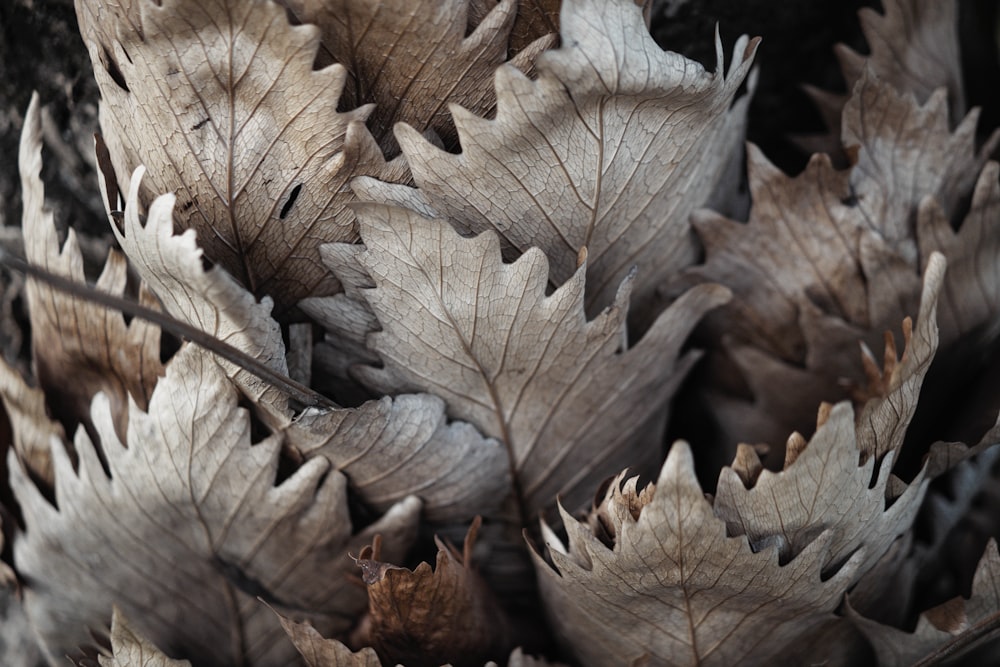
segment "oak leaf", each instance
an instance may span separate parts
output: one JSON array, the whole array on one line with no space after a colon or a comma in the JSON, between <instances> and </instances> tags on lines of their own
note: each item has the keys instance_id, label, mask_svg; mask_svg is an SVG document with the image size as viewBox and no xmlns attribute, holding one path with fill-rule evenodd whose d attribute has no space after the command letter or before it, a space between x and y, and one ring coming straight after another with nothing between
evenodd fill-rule
<instances>
[{"instance_id":1,"label":"oak leaf","mask_svg":"<svg viewBox=\"0 0 1000 667\"><path fill-rule=\"evenodd\" d=\"M319 243L356 239L353 217L344 206L354 198L346 184L352 177L366 173L392 182L406 177L404 164L388 164L364 125L370 106L341 113L336 110L347 73L339 64L315 72L312 67L320 40L316 26L291 26L282 8L266 0L168 0L160 4L147 0L135 0L124 17L112 11L117 3L91 8L81 0L76 4L102 96L101 127L121 182L142 163L150 172L139 197L147 205L157 193L174 192L179 199L178 224L196 229L207 256L218 263L257 296L272 295L282 315L304 296L337 291L315 253ZM101 16L119 25L94 27Z\"/></svg>"},{"instance_id":2,"label":"oak leaf","mask_svg":"<svg viewBox=\"0 0 1000 667\"><path fill-rule=\"evenodd\" d=\"M562 47L542 54L536 61L537 79L533 81L509 65L496 69L497 113L490 121L457 106L451 107L463 152L445 153L404 123L395 132L423 197L435 211L464 231L496 230L507 248L522 252L537 246L550 258L552 285L561 285L576 272L579 249L586 246L589 254L587 310L592 315L613 301L618 286L636 264L641 269L635 285L636 307L642 309L664 279L696 261L698 250L687 223L690 212L706 203L741 143L748 96L733 101L749 72L757 43L740 38L728 77L724 75L721 43L716 35L718 70L713 74L679 54L661 51L645 28L642 9L631 0L565 0L560 14ZM377 201L392 201L393 195L369 189Z\"/></svg>"},{"instance_id":3,"label":"oak leaf","mask_svg":"<svg viewBox=\"0 0 1000 667\"><path fill-rule=\"evenodd\" d=\"M368 119L368 126L388 154L399 152L391 130L396 122L405 122L422 132L429 129L449 142L455 133L447 105L456 103L479 114L491 114L496 103L491 84L495 68L507 61L508 44L515 17L521 14L517 0L498 1L478 20L472 21L473 3L468 0L390 0L376 3L362 0L282 0L301 22L316 24L321 30L323 51L346 68L349 76L340 104L347 108L375 102L375 107ZM542 35L530 44L525 44L511 64L527 73L536 55L553 44L554 38Z\"/></svg>"},{"instance_id":4,"label":"oak leaf","mask_svg":"<svg viewBox=\"0 0 1000 667\"><path fill-rule=\"evenodd\" d=\"M687 335L704 313L728 299L727 291L717 286L702 286L685 294L658 318L646 335L631 349L624 349L623 330L633 278L625 278L612 306L588 322L583 308L587 261L568 281L546 297L549 262L539 249L530 249L512 264L503 264L498 237L491 232L465 239L443 220L428 220L409 210L374 204L359 204L356 208L365 245L354 250L376 287L359 291L378 319L381 330L368 334L368 345L382 360L384 367L356 366L353 373L367 385L381 392L432 391L447 401L449 415L475 424L484 434L504 442L523 511L530 515L547 507L558 494L570 508L583 504L599 481L623 464L648 465L654 460L668 400L698 355L679 353Z\"/></svg>"},{"instance_id":5,"label":"oak leaf","mask_svg":"<svg viewBox=\"0 0 1000 667\"><path fill-rule=\"evenodd\" d=\"M24 607L50 661L87 641L88 629L102 626L116 603L150 641L172 655L196 657L207 664L285 665L295 655L292 645L277 640L284 635L258 596L283 609L309 610L307 617L329 634L344 635L365 603L364 593L344 577L352 565L345 555L381 533L394 558L401 558L415 536L420 503L412 497L398 504L377 522L353 537L346 496L347 480L323 459L309 461L276 486L281 436L270 436L252 445L249 416L237 403L237 393L208 353L187 345L170 361L144 412L130 402L127 440L120 440L112 427L109 401L102 393L95 397L91 415L107 471L86 432L78 429L74 443L80 464L74 471L62 446L53 446L56 505L44 497L11 457L11 486L24 515L24 532L17 535L13 547L15 565L24 580Z\"/></svg>"}]
</instances>

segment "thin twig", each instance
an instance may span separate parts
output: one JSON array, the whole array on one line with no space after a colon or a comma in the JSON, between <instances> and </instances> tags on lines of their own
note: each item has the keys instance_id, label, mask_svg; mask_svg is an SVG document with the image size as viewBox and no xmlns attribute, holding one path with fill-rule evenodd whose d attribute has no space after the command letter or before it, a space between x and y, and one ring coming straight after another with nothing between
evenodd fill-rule
<instances>
[{"instance_id":1,"label":"thin twig","mask_svg":"<svg viewBox=\"0 0 1000 667\"><path fill-rule=\"evenodd\" d=\"M77 282L51 272L17 257L0 247L0 265L18 271L55 289L110 309L119 311L156 325L166 332L199 346L236 365L289 394L291 398L306 406L333 408L339 407L329 399L308 387L275 371L251 356L197 328L164 313L124 298L100 290L86 283Z\"/></svg>"}]
</instances>

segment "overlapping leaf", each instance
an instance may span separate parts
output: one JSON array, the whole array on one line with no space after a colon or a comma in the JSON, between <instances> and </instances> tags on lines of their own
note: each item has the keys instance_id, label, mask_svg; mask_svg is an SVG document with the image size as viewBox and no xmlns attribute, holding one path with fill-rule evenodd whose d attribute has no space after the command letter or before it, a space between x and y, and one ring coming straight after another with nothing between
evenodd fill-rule
<instances>
[{"instance_id":1,"label":"overlapping leaf","mask_svg":"<svg viewBox=\"0 0 1000 667\"><path fill-rule=\"evenodd\" d=\"M562 48L545 53L536 60L537 80L532 81L510 65L496 71L497 115L489 121L454 105L452 109L463 152L457 155L443 152L406 125L398 126L397 137L423 196L436 211L466 231L496 230L506 245L522 252L537 246L550 258L553 285L561 285L575 273L578 251L586 246L589 254L587 310L592 314L612 302L619 284L636 264L641 268L635 289L640 308L664 279L695 261L698 252L686 220L691 211L706 202L737 153L742 137L747 97L732 103L749 70L757 43L739 39L728 77L723 74L722 46L717 37L718 71L711 74L679 54L661 51L646 31L641 8L630 0L565 0L561 15ZM382 201L399 200L384 188L369 188L368 195Z\"/></svg>"},{"instance_id":2,"label":"overlapping leaf","mask_svg":"<svg viewBox=\"0 0 1000 667\"><path fill-rule=\"evenodd\" d=\"M118 432L124 434L129 394L143 407L161 371L159 329L139 320L127 325L120 313L75 297L34 281L27 282L26 295L30 314L34 369L40 384L58 410L55 415L70 424L86 422L91 400L96 393L104 392L110 400ZM45 208L41 171L41 122L38 99L35 94L27 112L19 153L19 163L24 201L23 235L27 260L57 275L67 277L79 283L85 283L83 260L75 233L70 228L64 246L60 249L52 213ZM97 285L99 289L121 296L126 286L126 261L120 253L111 251Z\"/></svg>"},{"instance_id":3,"label":"overlapping leaf","mask_svg":"<svg viewBox=\"0 0 1000 667\"><path fill-rule=\"evenodd\" d=\"M945 95L938 92L923 106L875 78L869 68L859 80L844 113L844 140L858 145L857 163L850 171L836 172L826 156L814 156L803 175L791 179L769 164L759 151L750 150L749 173L753 206L748 223L742 224L705 211L697 213L694 224L707 248L707 262L691 273L730 286L736 295L718 329L735 334L729 353L748 376L758 407L767 408L771 423L742 433L750 441L780 442L788 430L808 428L818 391L827 401L847 396L842 379L863 384L862 367L852 361L858 340L874 348L883 331L917 309L919 275L933 250L944 250L963 265L949 281L962 280L962 288L949 286L942 296L943 311L972 310L980 316L994 308L990 294L979 304L977 282L987 283L996 245L984 242L982 224L973 216L962 240L957 242L947 220L956 213L960 195L971 187L989 152L975 151L976 112L969 114L954 132L949 131ZM787 381L814 387L802 401L778 389ZM990 196L984 184L976 208L988 214ZM948 323L945 346L963 332ZM943 214L933 216L928 198L943 206ZM723 430L736 433L741 425L735 422ZM996 137L989 140L984 150L992 150ZM728 411L732 416L747 412L739 408Z\"/></svg>"},{"instance_id":4,"label":"overlapping leaf","mask_svg":"<svg viewBox=\"0 0 1000 667\"><path fill-rule=\"evenodd\" d=\"M639 493L635 477L620 488L617 479L603 505L615 540L613 548L606 545L586 526L563 511L563 520L569 537L568 550L551 534L546 540L555 569L536 554L535 560L543 599L557 635L583 665L627 664L641 659L655 665L772 665L782 651L830 616L853 579L865 554L857 552L830 577L821 577L833 535L829 530L818 535L797 557L782 567L776 547L755 553L744 536L727 537L725 522L716 517L695 478L692 454L686 442L674 444L654 487Z\"/></svg>"},{"instance_id":5,"label":"overlapping leaf","mask_svg":"<svg viewBox=\"0 0 1000 667\"><path fill-rule=\"evenodd\" d=\"M391 132L394 124L402 121L421 131L431 129L446 139L455 135L447 105L454 103L481 114L491 113L496 103L491 84L495 68L507 61L508 44L519 7L517 0L503 0L495 4L477 21L473 21L474 4L467 0L392 0L377 3L360 0L282 0L301 22L316 24L321 30L324 52L347 69L349 76L340 105L350 108L372 102L376 105L367 123L386 152L399 152ZM538 40L523 46L512 65L528 72L536 55L553 44L554 39L540 36Z\"/></svg>"},{"instance_id":6,"label":"overlapping leaf","mask_svg":"<svg viewBox=\"0 0 1000 667\"><path fill-rule=\"evenodd\" d=\"M590 527L562 514L569 538L568 550L550 534L546 539L555 570L536 555L536 565L549 616L566 644L586 666L645 657L653 664L770 664L830 621L841 595L880 560L898 538L910 528L928 485L921 473L908 487L889 473L914 410L921 382L937 345L936 305L943 278L944 260L936 255L928 268L919 320L899 364L893 355L880 379L883 393L855 412L848 402L822 408L817 431L809 443L796 433L789 440L784 471L768 472L749 448L741 449L732 468L723 469L713 501L706 500L695 478L691 453L687 443L675 443L655 485L639 492L636 479L617 478L592 516Z\"/></svg>"},{"instance_id":7,"label":"overlapping leaf","mask_svg":"<svg viewBox=\"0 0 1000 667\"><path fill-rule=\"evenodd\" d=\"M405 396L371 401L355 409L312 409L293 421L287 394L233 363L223 362L227 374L251 400L264 419L287 436L286 446L309 459L323 455L350 478L352 488L367 502L382 512L410 494L421 496L430 519L466 519L470 512L491 514L510 492L505 452L497 441L481 437L469 424L446 423L443 400L429 395ZM271 302L267 297L259 302L218 266L206 269L193 231L174 235L172 214L175 198L171 193L154 199L144 225L137 212L139 186L143 173L141 169L132 177L122 229L114 228L118 240L139 274L161 298L166 312L231 345L279 373L287 373L284 344L279 326L270 316Z\"/></svg>"},{"instance_id":8,"label":"overlapping leaf","mask_svg":"<svg viewBox=\"0 0 1000 667\"><path fill-rule=\"evenodd\" d=\"M635 348L622 350L624 326L632 277L623 282L613 305L589 322L583 308L586 261L565 284L546 297L548 262L541 251L533 248L512 264L502 263L499 240L492 232L465 239L443 220L428 220L406 209L370 204L357 206L365 247L357 258L373 280L375 288L361 291L382 329L368 336L369 347L382 359L384 367L359 366L353 370L366 384L381 392L432 391L445 399L450 415L470 422L505 444L524 509L530 514L545 508L560 494L571 508L583 504L599 481L621 465L647 466L655 458L668 400L696 357L691 352L677 359L688 333L707 310L725 301L729 293L716 286L701 286L683 296L661 315Z\"/></svg>"},{"instance_id":9,"label":"overlapping leaf","mask_svg":"<svg viewBox=\"0 0 1000 667\"><path fill-rule=\"evenodd\" d=\"M237 406L237 393L209 355L189 345L176 355L153 393L146 413L131 402L126 442L119 439L112 426L109 400L100 393L95 399L91 417L109 470L105 471L88 436L80 429L74 439L80 467L74 471L62 447L53 448L56 506L46 499L11 458L11 483L23 513L25 529L14 542L14 562L24 581L24 606L50 660L88 641L88 629L102 626L116 603L153 643L172 655L196 656L207 664L285 665L295 650L278 639L282 632L269 611L255 599L258 595L285 609L309 610L308 617L328 634L345 634L365 604L365 596L344 577L352 565L345 557L380 532L394 558L401 558L415 535L420 503L414 497L403 501L372 526L352 538L346 498L346 479L322 459L310 461L276 487L281 441L276 435L252 445L248 413Z\"/></svg>"},{"instance_id":10,"label":"overlapping leaf","mask_svg":"<svg viewBox=\"0 0 1000 667\"><path fill-rule=\"evenodd\" d=\"M347 72L339 64L317 71L312 69L320 39L316 26L291 26L282 9L268 0L169 0L159 5L149 0L136 0L125 12L115 12L118 2L93 8L81 0L77 4L102 95L101 127L121 181L142 163L150 172L139 198L146 204L158 193L175 192L181 201L177 220L183 228L195 228L208 257L222 265L255 295L272 294L282 314L305 295L329 293L335 289L315 250L320 243L356 239L352 216L344 205L354 198L346 184L354 176L367 173L393 182L405 176L403 164L387 165L364 123L369 107L341 113L336 111ZM121 21L118 25L94 27L101 20Z\"/></svg>"}]
</instances>

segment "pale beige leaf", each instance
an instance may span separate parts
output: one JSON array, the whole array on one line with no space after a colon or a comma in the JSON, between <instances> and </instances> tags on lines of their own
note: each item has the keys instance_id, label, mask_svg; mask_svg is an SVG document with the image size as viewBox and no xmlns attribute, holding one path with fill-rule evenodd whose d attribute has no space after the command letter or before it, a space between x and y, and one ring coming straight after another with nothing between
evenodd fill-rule
<instances>
[{"instance_id":1,"label":"pale beige leaf","mask_svg":"<svg viewBox=\"0 0 1000 667\"><path fill-rule=\"evenodd\" d=\"M574 274L579 250L586 246L589 254L587 310L591 315L612 302L619 285L636 264L640 269L635 289L639 307L666 278L697 260L697 248L688 225L688 214L708 200L741 140L748 96L733 101L750 68L757 43L740 38L728 77L723 74L722 46L717 35L718 70L713 74L679 54L661 51L645 28L641 8L630 0L565 0L561 15L562 48L543 53L536 62L537 80L532 81L512 67L503 65L496 71L497 115L489 121L455 105L452 109L463 152L456 155L441 151L409 126L400 125L395 132L418 185L434 209L465 231L496 230L507 246L523 252L538 246L551 260L552 285L561 285Z\"/></svg>"},{"instance_id":2,"label":"pale beige leaf","mask_svg":"<svg viewBox=\"0 0 1000 667\"><path fill-rule=\"evenodd\" d=\"M391 130L396 122L405 122L421 132L430 129L448 141L453 141L455 132L447 106L455 103L480 114L491 114L496 103L492 87L493 71L507 60L508 44L518 7L517 0L500 0L478 21L470 23L470 0L298 0L281 0L301 22L316 24L321 30L324 52L347 69L348 77L340 104L349 108L368 103L376 103L367 124L387 153L399 152ZM529 69L535 56L554 42L541 34L538 41L523 46L515 64L522 70Z\"/></svg>"},{"instance_id":3,"label":"pale beige leaf","mask_svg":"<svg viewBox=\"0 0 1000 667\"><path fill-rule=\"evenodd\" d=\"M227 374L250 399L271 427L285 434L286 447L307 458L325 457L349 477L352 488L368 503L382 512L412 494L422 497L428 517L437 520L466 520L470 513L492 514L509 493L510 483L504 448L497 441L481 437L469 424L447 423L442 400L430 395L406 396L369 402L356 409L312 409L294 419L287 394L231 362L219 360ZM217 265L206 270L193 231L173 234L173 195L163 195L154 200L144 224L137 213L137 195L143 171L140 167L131 180L122 230L114 227L117 238L139 275L160 296L166 312L233 346L281 374L286 374L285 349L279 325L270 317L271 299L257 300Z\"/></svg>"},{"instance_id":4,"label":"pale beige leaf","mask_svg":"<svg viewBox=\"0 0 1000 667\"><path fill-rule=\"evenodd\" d=\"M473 568L472 551L481 520L478 516L468 530L462 553L436 539L438 549L435 568L425 561L412 570L381 560L379 540L363 549L356 560L369 594L368 641L386 664L402 664L414 667L432 667L446 663L457 666L478 667L490 658L506 655L510 648L508 622L494 595Z\"/></svg>"},{"instance_id":5,"label":"pale beige leaf","mask_svg":"<svg viewBox=\"0 0 1000 667\"><path fill-rule=\"evenodd\" d=\"M249 414L237 405L238 395L210 354L186 345L172 360L152 396L147 413L131 403L126 447L112 428L108 399L97 395L91 415L107 466L107 474L86 432L78 430L75 443L80 465L74 471L62 447L53 447L56 507L42 495L12 458L11 484L24 516L24 530L13 544L15 565L24 579L24 607L51 661L87 641L88 627L100 627L116 603L146 638L171 655L194 657L215 664L286 665L296 653L272 615L256 598L263 597L280 609L310 610L306 617L328 635L344 635L366 603L364 593L345 577L353 566L345 556L381 533L394 558L401 558L415 536L420 503L413 497L398 504L377 522L352 537L344 477L322 459L310 460L275 487L282 438L272 435L252 445Z\"/></svg>"},{"instance_id":6,"label":"pale beige leaf","mask_svg":"<svg viewBox=\"0 0 1000 667\"><path fill-rule=\"evenodd\" d=\"M859 10L860 23L870 51L869 56L861 55L845 45L837 45L836 50L849 89L861 78L866 65L899 92L912 94L923 104L937 89L946 88L954 123L966 112L963 89L958 26L958 2L954 0L882 0L884 15L866 7Z\"/></svg>"},{"instance_id":7,"label":"pale beige leaf","mask_svg":"<svg viewBox=\"0 0 1000 667\"><path fill-rule=\"evenodd\" d=\"M142 635L133 629L132 625L121 613L116 606L113 611L110 637L112 652L111 657L101 656L97 657L101 667L191 667L191 663L186 660L175 660L168 657Z\"/></svg>"},{"instance_id":8,"label":"pale beige leaf","mask_svg":"<svg viewBox=\"0 0 1000 667\"><path fill-rule=\"evenodd\" d=\"M499 240L491 231L474 238L463 238L443 220L427 220L405 209L369 204L357 208L366 250L358 257L377 287L362 291L382 329L368 336L369 347L383 360L384 367L357 366L354 373L370 386L382 392L431 391L445 399L450 416L471 422L485 434L502 440L508 451L517 489L528 514L548 507L558 494L569 507L581 506L598 482L627 463L641 467L655 459L667 403L697 355L679 353L687 335L705 312L728 299L728 292L717 286L702 286L686 294L661 315L634 348L622 350L631 276L622 283L613 305L588 322L583 309L586 263L563 285L546 297L548 263L542 251L532 248L511 265L502 263Z\"/></svg>"},{"instance_id":9,"label":"pale beige leaf","mask_svg":"<svg viewBox=\"0 0 1000 667\"><path fill-rule=\"evenodd\" d=\"M602 504L614 541L613 547L602 542L583 524L562 512L570 543L565 547L550 532L546 539L555 568L534 555L543 599L557 635L583 666L625 664L642 659L651 665L771 665L780 660L782 653L830 617L864 557L863 551L854 554L835 571L822 578L834 535L828 531L817 534L804 550L784 566L779 563L778 549L771 547L755 553L744 536L727 537L725 522L714 515L712 507L696 481L692 455L686 442L675 443L654 487L640 494L635 477L622 485L619 476Z\"/></svg>"},{"instance_id":10,"label":"pale beige leaf","mask_svg":"<svg viewBox=\"0 0 1000 667\"><path fill-rule=\"evenodd\" d=\"M316 249L320 243L356 239L352 214L344 207L354 198L346 184L354 176L367 173L392 182L405 177L404 164L387 165L364 123L370 108L336 112L346 73L340 64L316 71L312 69L320 39L316 26L291 26L282 8L267 0L168 0L159 5L149 0L135 0L141 32L131 19L95 32L84 27L102 96L101 125L120 181L142 163L150 171L139 198L147 205L155 194L172 191L179 198L178 222L182 228L194 228L209 259L222 265L256 296L273 295L282 314L308 294L332 293L336 287L318 260ZM101 12L84 8L81 0L76 3L81 16L99 16ZM99 42L113 32L118 38L110 43Z\"/></svg>"},{"instance_id":11,"label":"pale beige leaf","mask_svg":"<svg viewBox=\"0 0 1000 667\"><path fill-rule=\"evenodd\" d=\"M87 422L90 402L97 392L104 392L110 400L117 430L123 435L127 421L127 402L130 395L143 407L163 370L159 359L160 334L158 328L138 319L127 326L122 314L28 279L26 293L31 325L32 347L35 374L57 415L68 423ZM75 233L71 228L61 249L51 211L45 207L43 185L41 181L41 125L37 93L26 114L19 154L24 212L22 224L26 259L31 263L80 283L85 283L84 264ZM96 284L98 289L120 296L124 293L127 277L126 260L120 253L112 251Z\"/></svg>"},{"instance_id":12,"label":"pale beige leaf","mask_svg":"<svg viewBox=\"0 0 1000 667\"><path fill-rule=\"evenodd\" d=\"M914 665L952 664L966 654L1000 638L1000 557L995 539L990 539L976 571L970 599L954 598L921 614L914 632L908 632L864 618L847 605L847 614L872 644L878 657L879 665L887 667L902 667ZM996 660L997 654L995 646L988 657L980 653L977 657L979 661Z\"/></svg>"},{"instance_id":13,"label":"pale beige leaf","mask_svg":"<svg viewBox=\"0 0 1000 667\"><path fill-rule=\"evenodd\" d=\"M325 638L308 622L297 622L278 614L280 622L286 633L309 667L383 667L374 649L367 647L355 652L339 641Z\"/></svg>"},{"instance_id":14,"label":"pale beige leaf","mask_svg":"<svg viewBox=\"0 0 1000 667\"><path fill-rule=\"evenodd\" d=\"M859 146L857 161L851 172L851 183L859 214L863 223L882 235L893 250L913 266L917 261L916 231L914 227L915 211L926 196L933 196L948 215L952 215L959 201L970 192L982 167L1000 139L1000 131L994 132L982 148L976 149L976 127L980 110L974 109L957 123L954 131L950 131L946 92L940 89L920 105L911 94L899 92L868 68L857 82L844 109L841 138L845 146Z\"/></svg>"}]
</instances>

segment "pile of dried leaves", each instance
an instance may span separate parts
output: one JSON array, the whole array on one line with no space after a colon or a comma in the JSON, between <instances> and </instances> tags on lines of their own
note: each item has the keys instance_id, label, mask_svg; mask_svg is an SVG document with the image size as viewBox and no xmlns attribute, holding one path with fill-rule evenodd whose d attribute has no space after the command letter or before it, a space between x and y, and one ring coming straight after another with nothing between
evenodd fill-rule
<instances>
[{"instance_id":1,"label":"pile of dried leaves","mask_svg":"<svg viewBox=\"0 0 1000 667\"><path fill-rule=\"evenodd\" d=\"M581 665L914 664L999 659L991 643L1000 627L998 524L996 351L1000 324L1000 166L990 160L999 136L977 137L977 111L965 109L953 0L884 0L884 13L861 14L871 55L840 51L848 95L811 91L830 126L804 172L790 178L743 138L758 40L739 39L728 66L720 39L715 72L653 43L644 7L628 0L342 0L76 0L101 93L100 184L115 240L95 285L112 305L135 301L152 312L125 315L85 292L87 239L60 229L43 202L39 100L27 110L19 158L24 204L21 238L27 262L79 285L75 292L39 279L9 282L4 304L22 293L30 312L31 359L0 363L0 394L7 419L2 568L47 660L107 665L543 665L554 659ZM670 406L682 394L705 423L684 441L666 442ZM728 461L700 481L695 461Z\"/></svg>"}]
</instances>

